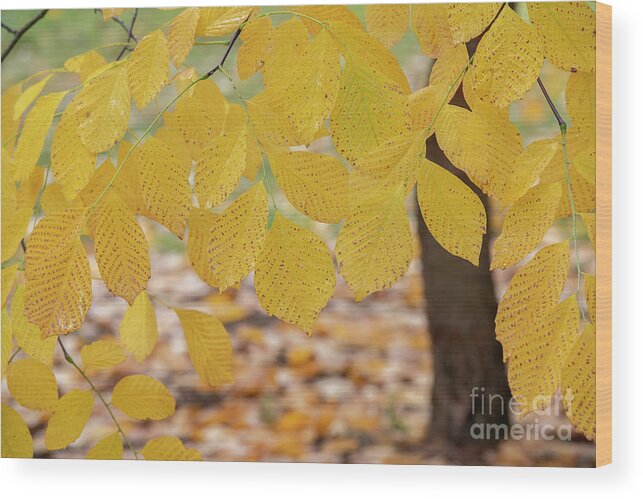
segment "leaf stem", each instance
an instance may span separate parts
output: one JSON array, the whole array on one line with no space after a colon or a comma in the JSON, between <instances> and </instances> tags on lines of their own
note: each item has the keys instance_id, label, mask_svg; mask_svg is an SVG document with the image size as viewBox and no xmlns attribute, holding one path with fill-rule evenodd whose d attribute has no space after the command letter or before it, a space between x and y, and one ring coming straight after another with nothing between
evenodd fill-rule
<instances>
[{"instance_id":1,"label":"leaf stem","mask_svg":"<svg viewBox=\"0 0 643 499\"><path fill-rule=\"evenodd\" d=\"M582 276L577 234L577 213L574 199L570 173L570 164L568 156L567 143L567 125L555 105L541 79L538 76L537 82L549 106L557 121L560 130L565 168L565 179L571 208L572 230L572 240L574 247L577 276L577 285L576 294L582 319L587 320L583 306L581 288L581 280Z\"/></svg>"},{"instance_id":2,"label":"leaf stem","mask_svg":"<svg viewBox=\"0 0 643 499\"><path fill-rule=\"evenodd\" d=\"M7 365L10 364L17 355L21 350L21 347L18 347L13 353L10 357L7 362Z\"/></svg>"},{"instance_id":3,"label":"leaf stem","mask_svg":"<svg viewBox=\"0 0 643 499\"><path fill-rule=\"evenodd\" d=\"M66 349L59 335L58 342L62 350L65 360L75 368L88 384L98 397L107 410L118 431L122 436L130 450L134 454L135 459L139 460L138 454L116 418L110 406L84 371L73 359Z\"/></svg>"},{"instance_id":4,"label":"leaf stem","mask_svg":"<svg viewBox=\"0 0 643 499\"><path fill-rule=\"evenodd\" d=\"M266 189L270 196L274 209L277 210L277 205L272 190L268 184L267 179L267 170L264 156L265 154L264 148L261 145L255 128L250 116L245 99L242 96L230 74L222 67L221 71L229 81L234 91L241 103L244 113L246 117L246 121L252 130L253 136L260 153L262 166L262 180Z\"/></svg>"},{"instance_id":5,"label":"leaf stem","mask_svg":"<svg viewBox=\"0 0 643 499\"><path fill-rule=\"evenodd\" d=\"M218 40L214 41L195 41L194 45L197 46L219 45L229 45L230 42L227 40Z\"/></svg>"}]
</instances>

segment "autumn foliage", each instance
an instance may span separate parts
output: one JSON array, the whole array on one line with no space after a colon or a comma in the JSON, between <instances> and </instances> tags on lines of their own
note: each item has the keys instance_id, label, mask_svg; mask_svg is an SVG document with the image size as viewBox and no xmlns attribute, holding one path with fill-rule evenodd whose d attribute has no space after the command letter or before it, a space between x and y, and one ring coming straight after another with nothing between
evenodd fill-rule
<instances>
[{"instance_id":1,"label":"autumn foliage","mask_svg":"<svg viewBox=\"0 0 643 499\"><path fill-rule=\"evenodd\" d=\"M61 71L42 71L3 91L2 100L2 370L14 401L27 409L50 413L45 442L48 450L64 449L79 437L96 402L108 404L91 382L91 372L114 368L130 354L143 363L158 339L154 297L145 292L151 273L147 240L137 217L153 219L186 243L191 268L205 282L223 293L253 273L257 299L267 313L311 333L318 315L332 297L338 270L358 301L403 279L413 256L413 238L405 201L416 192L422 217L435 239L449 252L477 266L488 219L480 198L458 177L425 158L427 139L434 134L446 157L506 210L502 231L493 249L492 269L522 265L502 298L496 322L513 392L525 414L545 406L559 388L574 394L566 415L590 440L594 435L595 277L581 273L572 293L563 294L571 262L578 266L576 226L582 222L593 239L595 203L595 14L586 2L530 3L526 20L505 4L367 5L364 24L345 6L299 7L267 12L252 7L180 9L169 24L142 37L133 50L117 61L108 61L95 49L66 60L62 71L78 75L77 87L48 94L45 85ZM200 459L175 436L153 438L141 449L133 449L112 409L136 420L161 420L174 414L175 398L161 382L143 373L124 377L113 388L109 406L115 432L96 443L87 458L121 459L124 442L132 456L148 459ZM507 109L536 85L545 60L570 73L565 104L572 123L562 123L559 135L524 145ZM233 382L231 341L225 327L216 317L194 310L176 309L195 371L211 388ZM130 305L120 325L119 341L98 340L81 349L81 362L64 350L63 336L77 333L92 305L92 278L100 278L116 298ZM428 86L414 92L390 50L411 28L427 56L436 59ZM29 457L34 453L31 434L20 416L6 400L2 407L2 456ZM197 39L227 40L231 50L203 76L183 64ZM333 255L322 238L279 211L272 198L278 188L295 209L316 222L341 225ZM60 394L52 366L56 348L88 380L88 389ZM143 134L136 136L128 130L132 114L150 107L168 86L173 91ZM556 220L571 217L569 239L541 248L542 238ZM261 72L264 88L254 96L240 95L234 82ZM329 134L337 154L309 152L310 143ZM235 100L227 100L211 76L224 76L235 89ZM461 87L468 109L449 103ZM51 154L41 155L47 137L52 136ZM482 35L474 54L465 43ZM90 258L95 259L100 276L90 274ZM106 19L120 9L104 9Z\"/></svg>"}]
</instances>

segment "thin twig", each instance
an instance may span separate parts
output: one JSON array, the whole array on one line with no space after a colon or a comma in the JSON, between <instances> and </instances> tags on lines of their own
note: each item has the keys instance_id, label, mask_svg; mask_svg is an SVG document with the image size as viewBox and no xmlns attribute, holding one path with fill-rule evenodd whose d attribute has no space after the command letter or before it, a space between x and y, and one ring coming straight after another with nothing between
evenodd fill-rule
<instances>
[{"instance_id":1,"label":"thin twig","mask_svg":"<svg viewBox=\"0 0 643 499\"><path fill-rule=\"evenodd\" d=\"M122 27L125 32L129 34L129 30L126 24L117 16L112 16L110 19L118 24ZM137 44L138 42L138 38L132 33L128 38L127 43L129 43L130 38L134 40ZM102 9L94 9L95 12L103 14L102 13Z\"/></svg>"},{"instance_id":2,"label":"thin twig","mask_svg":"<svg viewBox=\"0 0 643 499\"><path fill-rule=\"evenodd\" d=\"M37 15L28 22L20 29L15 33L14 37L5 50L2 54L0 61L4 61L7 56L13 49L21 38L30 29L40 20L46 15L49 9L45 9L40 11Z\"/></svg>"},{"instance_id":3,"label":"thin twig","mask_svg":"<svg viewBox=\"0 0 643 499\"><path fill-rule=\"evenodd\" d=\"M566 127L566 124L553 102L540 77L538 77L537 80L539 86L549 106L557 121L560 128Z\"/></svg>"},{"instance_id":4,"label":"thin twig","mask_svg":"<svg viewBox=\"0 0 643 499\"><path fill-rule=\"evenodd\" d=\"M128 33L127 42L131 40L135 40L136 44L139 41L135 38L133 34L133 30L138 14L138 9L135 9L133 15L129 29L127 32ZM118 55L116 59L117 61L120 60L123 55L124 55L128 48L128 46L124 46Z\"/></svg>"},{"instance_id":5,"label":"thin twig","mask_svg":"<svg viewBox=\"0 0 643 499\"><path fill-rule=\"evenodd\" d=\"M14 35L18 32L14 29L10 27L3 22L2 21L1 25L3 29Z\"/></svg>"},{"instance_id":6,"label":"thin twig","mask_svg":"<svg viewBox=\"0 0 643 499\"><path fill-rule=\"evenodd\" d=\"M118 422L110 406L96 387L80 366L73 359L64 346L59 335L58 342L62 350L65 360L75 368L88 384L98 397L107 410L117 429L117 430L122 436L130 450L136 459L138 459L138 454L131 443L124 431Z\"/></svg>"},{"instance_id":7,"label":"thin twig","mask_svg":"<svg viewBox=\"0 0 643 499\"><path fill-rule=\"evenodd\" d=\"M241 33L246 23L250 16L248 16L244 22L239 26L230 40L226 50L218 65L216 66L206 73L202 79L206 79L212 76L217 71L222 68L234 45Z\"/></svg>"},{"instance_id":8,"label":"thin twig","mask_svg":"<svg viewBox=\"0 0 643 499\"><path fill-rule=\"evenodd\" d=\"M21 347L18 347L13 353L10 357L7 362L7 365L11 363L16 356L21 350Z\"/></svg>"}]
</instances>

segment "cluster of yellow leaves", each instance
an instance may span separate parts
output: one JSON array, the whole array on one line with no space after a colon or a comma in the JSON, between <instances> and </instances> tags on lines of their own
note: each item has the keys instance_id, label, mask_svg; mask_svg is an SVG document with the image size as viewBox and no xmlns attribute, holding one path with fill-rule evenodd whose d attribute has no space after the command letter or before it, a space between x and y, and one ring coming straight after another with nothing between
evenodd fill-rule
<instances>
[{"instance_id":1,"label":"cluster of yellow leaves","mask_svg":"<svg viewBox=\"0 0 643 499\"><path fill-rule=\"evenodd\" d=\"M571 127L562 131L562 139L545 140L532 143L521 153L520 162L525 166L530 165L530 172L517 173L518 186L506 186L504 204L510 205L501 233L495 244L492 268L506 268L517 264L537 249L555 220L572 214L574 226L581 217L590 240L595 241L595 137L596 133L594 60L595 56L595 14L589 6L581 2L552 3L536 2L528 4L529 19L538 36L532 39L540 46L530 46L533 54L538 49L553 64L570 73L565 93L566 109L571 119ZM595 430L595 276L585 275L585 292L578 287L575 292L564 293L569 267L569 241L543 247L513 278L500 303L496 323L496 332L509 365L509 381L513 394L520 402L523 414L547 406L555 392L560 389L568 419L589 439L594 439ZM472 77L472 91L481 98L492 85L477 85ZM587 308L590 321L580 321L586 316L578 307ZM523 28L521 37L528 32Z\"/></svg>"},{"instance_id":2,"label":"cluster of yellow leaves","mask_svg":"<svg viewBox=\"0 0 643 499\"><path fill-rule=\"evenodd\" d=\"M413 256L413 237L406 206L408 194L415 188L423 220L438 242L450 252L477 265L487 224L485 208L463 176L508 209L491 267L503 269L517 264L537 249L554 221L573 212L568 190L593 242L595 198L594 14L585 3L552 4L530 3L528 22L503 3L367 6L363 23L344 6L293 7L287 20L273 24L273 17L250 7L188 8L180 11L167 27L148 33L125 59L109 63L94 49L67 60L63 70L77 74L83 85L67 104L67 92L44 93L53 73L26 87L27 80L6 90L2 99L2 262L12 259L25 239L24 285L15 264L3 267L3 366L12 395L24 408L52 412L46 438L48 449L64 448L79 437L94 404L91 392L70 392L60 398L51 367L55 337L80 329L92 302L92 278L83 236L92 238L97 266L107 288L129 304L120 326L120 342L99 340L82 348L81 356L86 372L114 368L131 352L139 363L150 355L159 337L154 309L146 290L151 273L147 241L137 216L151 218L182 239L188 229L188 258L198 276L223 292L253 273L258 300L266 312L311 333L318 316L332 296L336 280L334 260L325 242L307 226L291 221L276 205L270 171L287 202L316 223L341 223L336 248L338 270L358 300L392 286L405 275ZM559 386L571 390L581 402L567 409L571 419L590 438L593 432L591 324L579 335L579 311L574 298L560 299L568 269L568 242L542 248L515 276L500 305L496 330L509 363L511 390L525 399L525 412L541 406ZM524 147L507 109L535 85L545 58L570 73L565 106L573 122L565 141L547 138ZM213 80L200 78L186 63L198 37L223 37L240 31L236 68L241 80L261 72L263 90L239 104L228 101ZM199 311L176 309L193 365L202 380L213 387L232 382L232 346L221 321ZM159 381L141 374L122 378L112 393L113 407L136 419L162 419L174 413L175 400ZM424 53L436 59L428 86L413 92L391 48L406 34L410 25ZM125 141L133 106L143 110L172 82L179 94L134 144ZM141 452L146 459L199 459L199 455L172 436L150 440ZM12 424L3 439L16 455L30 454L32 447L19 414L3 408ZM123 450L120 432L98 441L88 458L121 458ZM434 134L447 159L463 173L458 176L425 159L426 140ZM44 178L40 155L55 118L50 161L54 182ZM320 154L310 149L312 142L329 135L338 154ZM30 358L9 362L8 354L14 341ZM25 238L36 206L46 214ZM450 102L460 87L467 107ZM587 276L586 302L593 308L591 278ZM470 56L466 43L479 36L476 52ZM103 9L105 19L121 14L121 9ZM13 289L10 312L4 305Z\"/></svg>"}]
</instances>

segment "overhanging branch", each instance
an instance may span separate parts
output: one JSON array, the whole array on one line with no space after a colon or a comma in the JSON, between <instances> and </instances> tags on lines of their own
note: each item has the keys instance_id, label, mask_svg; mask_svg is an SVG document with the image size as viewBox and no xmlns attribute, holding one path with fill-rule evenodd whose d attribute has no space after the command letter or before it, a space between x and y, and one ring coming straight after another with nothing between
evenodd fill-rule
<instances>
[{"instance_id":1,"label":"overhanging branch","mask_svg":"<svg viewBox=\"0 0 643 499\"><path fill-rule=\"evenodd\" d=\"M14 33L14 37L11 41L8 46L3 52L0 61L4 61L4 60L13 49L24 34L46 15L49 9L44 9L39 12L36 16L26 23L23 27L16 31L3 24L2 27L8 31Z\"/></svg>"}]
</instances>

